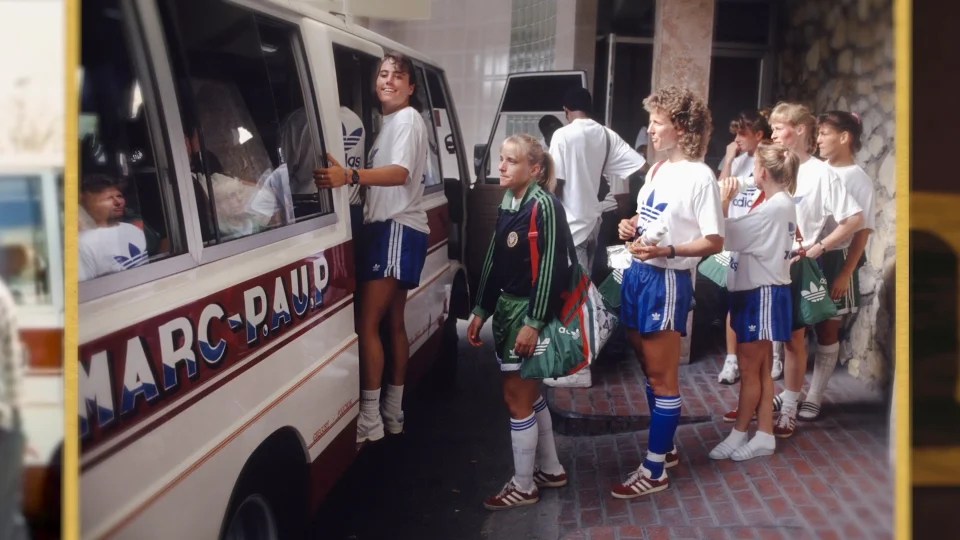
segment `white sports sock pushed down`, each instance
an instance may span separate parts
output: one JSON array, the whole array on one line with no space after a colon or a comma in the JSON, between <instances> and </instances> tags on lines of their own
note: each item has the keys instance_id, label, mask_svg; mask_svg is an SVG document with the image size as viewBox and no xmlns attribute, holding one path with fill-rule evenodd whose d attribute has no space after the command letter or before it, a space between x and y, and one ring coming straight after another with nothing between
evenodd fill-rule
<instances>
[{"instance_id":1,"label":"white sports sock pushed down","mask_svg":"<svg viewBox=\"0 0 960 540\"><path fill-rule=\"evenodd\" d=\"M384 397L383 410L384 414L394 418L399 417L402 413L402 400L404 388L404 385L395 385L387 384Z\"/></svg>"},{"instance_id":2,"label":"white sports sock pushed down","mask_svg":"<svg viewBox=\"0 0 960 540\"><path fill-rule=\"evenodd\" d=\"M529 493L533 491L535 487L533 475L537 451L538 433L536 413L522 419L510 419L512 446L515 470L514 482L520 490Z\"/></svg>"},{"instance_id":3,"label":"white sports sock pushed down","mask_svg":"<svg viewBox=\"0 0 960 540\"><path fill-rule=\"evenodd\" d=\"M838 359L840 346L839 343L828 345L819 345L816 352L813 372L809 389L805 400L819 405L822 399L822 395L826 390L831 376L835 369Z\"/></svg>"},{"instance_id":4,"label":"white sports sock pushed down","mask_svg":"<svg viewBox=\"0 0 960 540\"><path fill-rule=\"evenodd\" d=\"M537 453L537 462L541 470L547 474L556 475L563 473L564 469L560 463L558 457L552 425L552 419L545 400L541 395L535 403L534 408L538 430Z\"/></svg>"},{"instance_id":5,"label":"white sports sock pushed down","mask_svg":"<svg viewBox=\"0 0 960 540\"><path fill-rule=\"evenodd\" d=\"M362 417L372 419L380 415L380 399L381 389L372 390L361 390L360 413Z\"/></svg>"}]
</instances>

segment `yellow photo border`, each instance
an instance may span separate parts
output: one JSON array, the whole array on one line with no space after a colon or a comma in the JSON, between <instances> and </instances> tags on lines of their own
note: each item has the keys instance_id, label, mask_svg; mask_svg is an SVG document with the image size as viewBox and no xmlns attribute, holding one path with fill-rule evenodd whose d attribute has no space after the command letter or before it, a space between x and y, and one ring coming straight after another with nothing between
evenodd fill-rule
<instances>
[{"instance_id":1,"label":"yellow photo border","mask_svg":"<svg viewBox=\"0 0 960 540\"><path fill-rule=\"evenodd\" d=\"M895 505L894 532L896 538L903 540L911 538L912 525L911 442L910 361L910 331L909 290L910 265L909 248L910 209L910 136L911 130L912 0L894 0L896 132L896 215L895 324L894 399L891 413L894 417L892 439L890 443L894 445Z\"/></svg>"},{"instance_id":2,"label":"yellow photo border","mask_svg":"<svg viewBox=\"0 0 960 540\"><path fill-rule=\"evenodd\" d=\"M77 256L79 143L78 138L79 106L77 76L80 54L80 23L79 0L65 0L65 47L66 51L65 74L65 126L64 223L64 288L65 294L63 367L64 371L64 431L62 475L62 512L61 537L65 540L75 540L80 538L79 515L79 474L78 391L78 332L77 328L78 292Z\"/></svg>"}]
</instances>

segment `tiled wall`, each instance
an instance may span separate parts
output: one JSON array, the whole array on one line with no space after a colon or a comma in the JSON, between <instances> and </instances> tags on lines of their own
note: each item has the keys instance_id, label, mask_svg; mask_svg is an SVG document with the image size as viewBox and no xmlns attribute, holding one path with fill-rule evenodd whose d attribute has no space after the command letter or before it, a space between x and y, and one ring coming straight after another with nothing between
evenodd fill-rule
<instances>
[{"instance_id":1,"label":"tiled wall","mask_svg":"<svg viewBox=\"0 0 960 540\"><path fill-rule=\"evenodd\" d=\"M372 20L369 25L371 29L428 55L439 63L445 69L470 157L474 143L486 143L493 117L496 111L510 65L511 29L513 0L486 0L482 2L465 2L458 0L432 0L430 20L410 22L388 22Z\"/></svg>"},{"instance_id":2,"label":"tiled wall","mask_svg":"<svg viewBox=\"0 0 960 540\"><path fill-rule=\"evenodd\" d=\"M511 25L510 72L542 71L554 69L554 48L557 26L557 0L513 0Z\"/></svg>"}]
</instances>

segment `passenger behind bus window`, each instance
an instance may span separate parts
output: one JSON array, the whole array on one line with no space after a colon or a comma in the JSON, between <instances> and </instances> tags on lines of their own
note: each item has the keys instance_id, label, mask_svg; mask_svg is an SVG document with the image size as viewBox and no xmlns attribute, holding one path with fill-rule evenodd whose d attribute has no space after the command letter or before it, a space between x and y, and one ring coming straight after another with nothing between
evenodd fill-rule
<instances>
[{"instance_id":1,"label":"passenger behind bus window","mask_svg":"<svg viewBox=\"0 0 960 540\"><path fill-rule=\"evenodd\" d=\"M422 202L429 149L427 128L418 112L419 103L414 94L417 84L412 62L404 55L392 53L385 56L380 63L375 88L383 114L383 127L369 155L369 169L343 168L332 154L328 156L331 166L317 169L314 173L318 188L331 188L357 184L368 188L364 208L364 222L357 243L358 250L356 272L360 290L360 313L357 331L359 337L361 369L361 403L357 442L375 441L384 438L384 429L391 434L403 433L404 418L401 403L409 351L408 338L404 322L404 313L408 290L418 287L426 255L429 228ZM381 415L380 399L385 360L384 348L379 331L382 320L387 320L392 346L392 362Z\"/></svg>"},{"instance_id":2,"label":"passenger behind bus window","mask_svg":"<svg viewBox=\"0 0 960 540\"><path fill-rule=\"evenodd\" d=\"M82 177L80 198L81 213L89 228L79 231L79 280L83 281L142 265L149 261L144 232L134 225L122 221L125 214L126 200L123 191L125 183L104 174L89 174Z\"/></svg>"}]
</instances>

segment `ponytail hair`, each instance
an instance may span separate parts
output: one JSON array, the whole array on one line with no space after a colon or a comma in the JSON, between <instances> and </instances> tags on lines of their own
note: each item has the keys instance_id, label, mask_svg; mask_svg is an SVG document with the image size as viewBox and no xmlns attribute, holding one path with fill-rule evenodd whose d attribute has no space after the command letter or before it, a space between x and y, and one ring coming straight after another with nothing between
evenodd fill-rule
<instances>
[{"instance_id":1,"label":"ponytail hair","mask_svg":"<svg viewBox=\"0 0 960 540\"><path fill-rule=\"evenodd\" d=\"M794 195L796 191L799 162L799 156L784 146L765 139L760 142L754 154L756 160L760 167L767 171L773 181L784 188L789 194Z\"/></svg>"},{"instance_id":2,"label":"ponytail hair","mask_svg":"<svg viewBox=\"0 0 960 540\"><path fill-rule=\"evenodd\" d=\"M818 121L820 125L826 125L841 133L846 132L850 135L851 141L850 146L853 154L859 151L862 146L861 140L863 129L862 123L856 114L844 111L833 110L820 115Z\"/></svg>"},{"instance_id":3,"label":"ponytail hair","mask_svg":"<svg viewBox=\"0 0 960 540\"><path fill-rule=\"evenodd\" d=\"M555 168L552 156L543 148L538 139L527 133L521 133L512 135L505 139L503 144L511 143L517 146L520 154L524 155L530 165L540 165L540 171L539 175L535 177L536 183L542 188L552 193L556 188Z\"/></svg>"}]
</instances>

